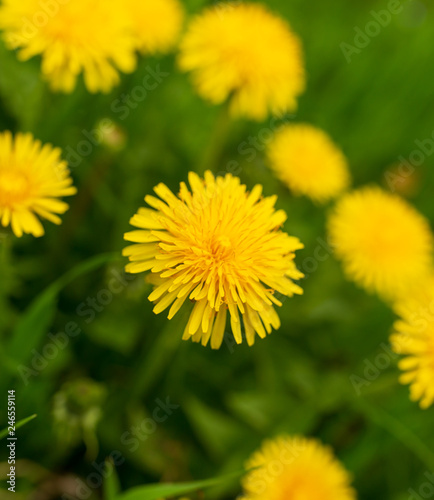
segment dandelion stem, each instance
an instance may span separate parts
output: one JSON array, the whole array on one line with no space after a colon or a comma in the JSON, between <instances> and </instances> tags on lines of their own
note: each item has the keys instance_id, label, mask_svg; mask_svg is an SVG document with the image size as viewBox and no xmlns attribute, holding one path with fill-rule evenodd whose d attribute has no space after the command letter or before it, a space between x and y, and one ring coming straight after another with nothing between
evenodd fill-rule
<instances>
[{"instance_id":1,"label":"dandelion stem","mask_svg":"<svg viewBox=\"0 0 434 500\"><path fill-rule=\"evenodd\" d=\"M149 390L166 368L172 357L182 341L181 338L180 326L185 324L187 317L185 314L176 321L169 321L156 338L150 350L146 344L146 351L139 357L137 365L133 371L133 381L130 389L128 392L128 396L131 401L144 396Z\"/></svg>"},{"instance_id":2,"label":"dandelion stem","mask_svg":"<svg viewBox=\"0 0 434 500\"><path fill-rule=\"evenodd\" d=\"M418 457L421 462L430 470L434 470L434 454L430 449L412 430L381 408L373 405L366 399L360 399L355 405L369 420L384 429L401 442Z\"/></svg>"},{"instance_id":3,"label":"dandelion stem","mask_svg":"<svg viewBox=\"0 0 434 500\"><path fill-rule=\"evenodd\" d=\"M7 271L7 267L9 267L10 263L11 249L12 245L11 244L11 236L6 233L0 233L0 245L1 251L0 264L3 271Z\"/></svg>"},{"instance_id":4,"label":"dandelion stem","mask_svg":"<svg viewBox=\"0 0 434 500\"><path fill-rule=\"evenodd\" d=\"M2 319L2 327L0 330L0 337L3 332L3 327L6 332L11 311L8 300L9 296L16 286L16 277L14 273L14 269L12 263L12 235L6 232L7 233L0 233L0 274L1 278L0 283L0 312Z\"/></svg>"},{"instance_id":5,"label":"dandelion stem","mask_svg":"<svg viewBox=\"0 0 434 500\"><path fill-rule=\"evenodd\" d=\"M222 155L230 129L231 120L229 113L229 107L226 102L221 108L216 118L211 134L208 146L205 151L197 171L199 175L202 175L206 170L215 171L215 169L222 170L218 168L222 157Z\"/></svg>"},{"instance_id":6,"label":"dandelion stem","mask_svg":"<svg viewBox=\"0 0 434 500\"><path fill-rule=\"evenodd\" d=\"M83 438L86 448L86 458L88 462L91 462L97 458L99 449L99 443L94 428L85 429L83 434Z\"/></svg>"},{"instance_id":7,"label":"dandelion stem","mask_svg":"<svg viewBox=\"0 0 434 500\"><path fill-rule=\"evenodd\" d=\"M79 192L63 225L58 237L57 245L53 246L52 255L53 260L58 262L67 251L71 240L74 236L76 231L91 205L100 185L104 182L111 165L109 161L98 163L94 168L89 169L88 173L81 186Z\"/></svg>"}]
</instances>

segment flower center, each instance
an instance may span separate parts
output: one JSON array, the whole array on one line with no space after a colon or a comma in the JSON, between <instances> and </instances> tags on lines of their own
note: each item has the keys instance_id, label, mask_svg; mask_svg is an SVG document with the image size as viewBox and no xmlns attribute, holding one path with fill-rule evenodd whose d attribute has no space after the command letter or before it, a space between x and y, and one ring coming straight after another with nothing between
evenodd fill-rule
<instances>
[{"instance_id":1,"label":"flower center","mask_svg":"<svg viewBox=\"0 0 434 500\"><path fill-rule=\"evenodd\" d=\"M225 261L233 255L233 250L231 241L228 236L224 235L219 235L217 236L213 236L210 242L209 251L211 255L214 260L214 262Z\"/></svg>"},{"instance_id":2,"label":"flower center","mask_svg":"<svg viewBox=\"0 0 434 500\"><path fill-rule=\"evenodd\" d=\"M18 170L6 169L0 169L0 207L12 207L14 204L22 202L28 198L30 193L30 181L24 173Z\"/></svg>"}]
</instances>

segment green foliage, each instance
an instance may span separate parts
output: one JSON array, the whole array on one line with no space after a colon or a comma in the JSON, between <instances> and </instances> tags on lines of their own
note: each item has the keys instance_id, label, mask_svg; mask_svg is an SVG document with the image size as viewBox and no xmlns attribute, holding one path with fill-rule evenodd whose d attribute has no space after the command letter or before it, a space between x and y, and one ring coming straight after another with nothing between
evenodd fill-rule
<instances>
[{"instance_id":1,"label":"green foliage","mask_svg":"<svg viewBox=\"0 0 434 500\"><path fill-rule=\"evenodd\" d=\"M206 489L235 478L239 478L243 473L242 471L240 472L231 474L207 480L176 484L163 484L144 486L133 488L124 493L117 496L114 500L158 500L164 497L173 497L182 495L200 490Z\"/></svg>"},{"instance_id":2,"label":"green foliage","mask_svg":"<svg viewBox=\"0 0 434 500\"><path fill-rule=\"evenodd\" d=\"M87 261L81 263L53 283L36 298L18 321L13 333L11 340L8 346L8 355L18 363L25 363L31 355L31 350L40 344L41 337L45 335L53 320L57 307L57 298L61 289L79 276L99 267L108 262L120 258L115 254L108 254L91 258ZM29 331L33 332L29 339Z\"/></svg>"},{"instance_id":3,"label":"green foliage","mask_svg":"<svg viewBox=\"0 0 434 500\"><path fill-rule=\"evenodd\" d=\"M303 198L295 198L270 174L262 155L272 123L232 122L220 150L209 150L209 142L221 110L203 102L194 92L187 77L177 70L174 56L142 59L136 73L123 76L120 85L109 95L90 95L81 83L71 95L52 94L39 77L39 59L22 62L0 42L0 128L33 133L37 138L63 148L79 193L69 200L70 208L59 227L45 223L46 235L42 238L6 238L14 249L0 248L0 410L4 408L7 389L16 389L18 418L37 413L39 417L19 430L18 456L31 465L17 481L22 498L50 486L60 498L69 486L65 476L88 486L91 499L99 498L99 488L90 487L88 479L112 455L119 478L112 475L105 481L105 500L142 500L183 495L211 500L233 500L240 492L239 470L264 438L283 433L313 435L330 445L352 474L361 500L404 500L426 480L424 473L434 470L432 424L434 408L423 411L408 398L408 388L398 385L397 358L389 355L387 366L378 369L376 360L386 346L395 316L386 305L347 282L338 264L324 246L327 210ZM176 192L188 173L210 162L215 173L222 172L235 160L241 180L250 188L261 182L265 195L278 194L277 206L289 214L284 229L302 239L305 249L297 253L297 265L305 272L304 295L286 300L279 312L282 328L252 347L235 345L228 333L219 352L180 340L186 318L180 313L169 322L164 314L155 317L147 297L151 286L140 277L125 276L121 254L129 220L156 183L163 182ZM309 122L326 130L343 149L350 163L355 186L376 182L388 188L386 172L402 155L406 160L417 147L415 141L432 137L432 34L434 29L433 6L418 0L403 2L404 9L348 63L341 50L341 43L354 44L355 26L363 30L375 11L388 7L386 1L302 1L268 0L268 4L287 18L304 42L309 85L293 121ZM98 400L98 415L90 435L82 432L73 443L55 429L56 394L67 384L85 378L103 386L107 397ZM434 155L429 155L406 181L412 184L411 202L433 222ZM169 75L122 119L111 104L133 90L156 65ZM93 144L90 138L107 117L115 124L115 135ZM68 341L51 360L43 354L53 335L64 333ZM167 400L178 407L161 416L159 403ZM190 12L195 12L209 1L185 1ZM65 334L66 324L77 323L80 332L73 337ZM319 246L323 259L311 262ZM110 301L102 292L113 285ZM4 446L0 451L0 461L6 458Z\"/></svg>"}]
</instances>

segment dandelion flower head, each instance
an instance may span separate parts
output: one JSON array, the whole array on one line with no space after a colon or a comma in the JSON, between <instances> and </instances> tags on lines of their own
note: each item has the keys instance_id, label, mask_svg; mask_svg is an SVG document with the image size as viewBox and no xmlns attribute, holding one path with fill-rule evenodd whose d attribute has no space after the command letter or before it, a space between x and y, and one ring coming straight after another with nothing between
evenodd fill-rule
<instances>
[{"instance_id":1,"label":"dandelion flower head","mask_svg":"<svg viewBox=\"0 0 434 500\"><path fill-rule=\"evenodd\" d=\"M304 195L309 197L314 201L322 203L338 196L349 186L350 177L346 158L342 152L333 142L325 132L310 125L304 124L286 125L278 130L268 147L268 157L270 166L280 180L296 195Z\"/></svg>"},{"instance_id":2,"label":"dandelion flower head","mask_svg":"<svg viewBox=\"0 0 434 500\"><path fill-rule=\"evenodd\" d=\"M6 227L10 225L16 236L21 237L25 232L38 237L44 235L44 230L38 216L60 225L61 220L58 214L63 214L69 206L58 198L75 194L77 189L73 186L66 162L61 159L61 150L48 144L43 145L30 134L19 133L14 137L7 131L0 134L0 218L2 226Z\"/></svg>"},{"instance_id":3,"label":"dandelion flower head","mask_svg":"<svg viewBox=\"0 0 434 500\"><path fill-rule=\"evenodd\" d=\"M350 475L335 457L331 449L314 439L297 436L281 436L272 440L265 441L260 449L254 453L247 463L245 468L254 469L247 473L243 480L244 495L239 500L356 500L356 495L352 487Z\"/></svg>"},{"instance_id":4,"label":"dandelion flower head","mask_svg":"<svg viewBox=\"0 0 434 500\"><path fill-rule=\"evenodd\" d=\"M91 92L108 92L119 82L119 71L130 72L135 69L136 59L134 42L127 13L119 0L73 0L52 3L50 13L42 9L40 0L3 0L0 10L0 29L4 31L4 39L10 49L18 49L18 58L24 61L38 55L42 57L41 69L43 76L49 83L53 90L68 93L72 92L75 87L78 75L82 73L87 89Z\"/></svg>"},{"instance_id":5,"label":"dandelion flower head","mask_svg":"<svg viewBox=\"0 0 434 500\"><path fill-rule=\"evenodd\" d=\"M277 115L296 110L298 97L305 89L305 77L301 43L286 21L268 10L264 5L242 2L231 4L222 4L209 8L193 19L181 41L179 63L182 70L192 72L193 81L200 96L214 104L219 104L230 98L230 106L233 115L259 120L265 119L270 113Z\"/></svg>"},{"instance_id":6,"label":"dandelion flower head","mask_svg":"<svg viewBox=\"0 0 434 500\"><path fill-rule=\"evenodd\" d=\"M398 196L376 187L365 187L344 195L338 202L328 221L330 240L336 254L343 262L344 270L349 278L369 291L377 292L385 300L395 300L404 294L408 293L429 277L432 263L432 235L428 221L406 201Z\"/></svg>"},{"instance_id":7,"label":"dandelion flower head","mask_svg":"<svg viewBox=\"0 0 434 500\"><path fill-rule=\"evenodd\" d=\"M399 367L403 372L400 378L401 383L410 385L410 396L411 400L420 402L421 408L427 408L433 404L434 400L434 277L431 277L424 286L420 287L418 291L401 300L394 306L399 317L394 326L395 331L391 338L391 344L394 351L404 357L399 362Z\"/></svg>"},{"instance_id":8,"label":"dandelion flower head","mask_svg":"<svg viewBox=\"0 0 434 500\"><path fill-rule=\"evenodd\" d=\"M172 318L188 298L194 304L183 338L206 344L210 341L212 348L219 348L223 339L228 311L232 331L237 343L242 343L242 329L249 345L254 344L255 332L262 338L281 325L273 305L282 305L274 292L289 296L303 292L294 281L302 277L294 264L295 251L303 247L300 241L280 230L286 218L285 212L274 208L276 196L261 198L262 187L258 185L249 193L239 179L229 174L215 178L208 170L203 180L193 173L188 174L191 192L183 182L177 197L162 183L153 188L159 198L148 196L144 199L151 208L141 208L129 222L138 229L125 234L125 239L134 243L123 250L131 261L125 269L133 274L151 270L151 278L156 287L148 299L155 303L154 312L158 314L170 306L168 318Z\"/></svg>"}]
</instances>

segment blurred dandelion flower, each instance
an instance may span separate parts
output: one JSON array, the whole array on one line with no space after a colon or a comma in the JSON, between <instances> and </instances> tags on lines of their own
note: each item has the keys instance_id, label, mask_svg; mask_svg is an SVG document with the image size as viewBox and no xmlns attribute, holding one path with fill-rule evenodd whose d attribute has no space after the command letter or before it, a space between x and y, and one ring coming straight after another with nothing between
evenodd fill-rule
<instances>
[{"instance_id":1,"label":"blurred dandelion flower","mask_svg":"<svg viewBox=\"0 0 434 500\"><path fill-rule=\"evenodd\" d=\"M410 394L411 400L416 401L420 400L420 406L425 409L432 405L434 401L434 281L432 277L425 286L419 288L417 292L400 301L395 305L395 309L400 318L394 325L395 332L390 339L393 350L397 353L406 356L399 363L399 368L404 372L399 379L402 384L410 384Z\"/></svg>"},{"instance_id":2,"label":"blurred dandelion flower","mask_svg":"<svg viewBox=\"0 0 434 500\"><path fill-rule=\"evenodd\" d=\"M374 291L387 300L395 299L410 292L429 276L432 263L432 251L433 245L432 236L428 221L404 200L377 187L364 187L343 196L338 202L328 222L331 245L335 248L335 253L343 262L344 269L348 277L369 291Z\"/></svg>"},{"instance_id":3,"label":"blurred dandelion flower","mask_svg":"<svg viewBox=\"0 0 434 500\"><path fill-rule=\"evenodd\" d=\"M269 145L267 151L270 166L280 180L296 195L304 195L309 197L313 200L322 203L338 196L348 187L350 180L347 161L340 149L336 146L325 132L310 125L304 124L286 125L278 130Z\"/></svg>"},{"instance_id":4,"label":"blurred dandelion flower","mask_svg":"<svg viewBox=\"0 0 434 500\"><path fill-rule=\"evenodd\" d=\"M57 5L56 12L47 13L41 9L39 0L4 0L0 9L0 29L4 30L4 37L9 49L19 49L18 56L21 60L27 60L36 55L42 55L42 74L49 82L53 90L69 93L73 91L79 74L83 73L86 86L90 92L109 92L119 81L118 69L127 73L133 71L136 64L135 47L126 10L118 0L70 0Z\"/></svg>"},{"instance_id":5,"label":"blurred dandelion flower","mask_svg":"<svg viewBox=\"0 0 434 500\"><path fill-rule=\"evenodd\" d=\"M131 22L137 48L144 54L167 53L175 46L181 31L184 15L183 7L178 0L127 0L126 5L131 16Z\"/></svg>"},{"instance_id":6,"label":"blurred dandelion flower","mask_svg":"<svg viewBox=\"0 0 434 500\"><path fill-rule=\"evenodd\" d=\"M211 7L192 21L181 43L179 62L182 71L193 71L193 80L199 95L215 104L223 103L227 98L231 98L231 111L234 116L243 116L257 120L265 119L270 112L276 115L295 110L297 106L296 98L304 91L305 85L304 66L300 41L284 20L268 11L266 7L259 4L239 3L232 5Z\"/></svg>"},{"instance_id":7,"label":"blurred dandelion flower","mask_svg":"<svg viewBox=\"0 0 434 500\"><path fill-rule=\"evenodd\" d=\"M163 201L148 195L145 200L154 210L142 207L130 222L139 229L125 234L125 239L136 244L126 247L123 252L131 261L126 267L127 272L138 273L151 270L156 287L148 299L155 303L154 312L158 314L170 306L168 318L172 319L188 297L195 303L183 337L206 345L210 339L212 348L219 348L222 343L228 309L233 334L237 343L242 343L242 322L248 344L253 345L256 332L262 338L281 325L273 306L282 304L274 295L275 291L287 296L303 293L301 288L293 282L303 276L295 267L294 252L303 247L299 240L279 230L286 219L285 211L273 209L277 196L261 198L262 187L258 185L249 193L239 179L229 174L216 178L208 170L203 181L195 173L189 172L190 192L185 183L181 183L179 195L175 196L163 183L153 189Z\"/></svg>"},{"instance_id":8,"label":"blurred dandelion flower","mask_svg":"<svg viewBox=\"0 0 434 500\"><path fill-rule=\"evenodd\" d=\"M12 229L16 236L20 237L25 233L29 233L37 237L44 234L44 228L36 216L37 215L60 225L61 219L57 214L63 214L68 208L68 204L57 199L58 198L75 194L77 190L73 185L66 162L61 160L61 150L48 144L43 145L30 134L19 133L13 138L11 132L7 131L0 134L0 219L3 226L11 225Z\"/></svg>"},{"instance_id":9,"label":"blurred dandelion flower","mask_svg":"<svg viewBox=\"0 0 434 500\"><path fill-rule=\"evenodd\" d=\"M260 450L256 451L246 464L246 468L254 469L246 474L243 481L244 496L239 500L280 500L285 499L320 500L352 500L356 499L356 493L350 485L351 479L349 474L334 456L330 447L322 445L318 440L295 436L281 436L271 440L265 441Z\"/></svg>"}]
</instances>

